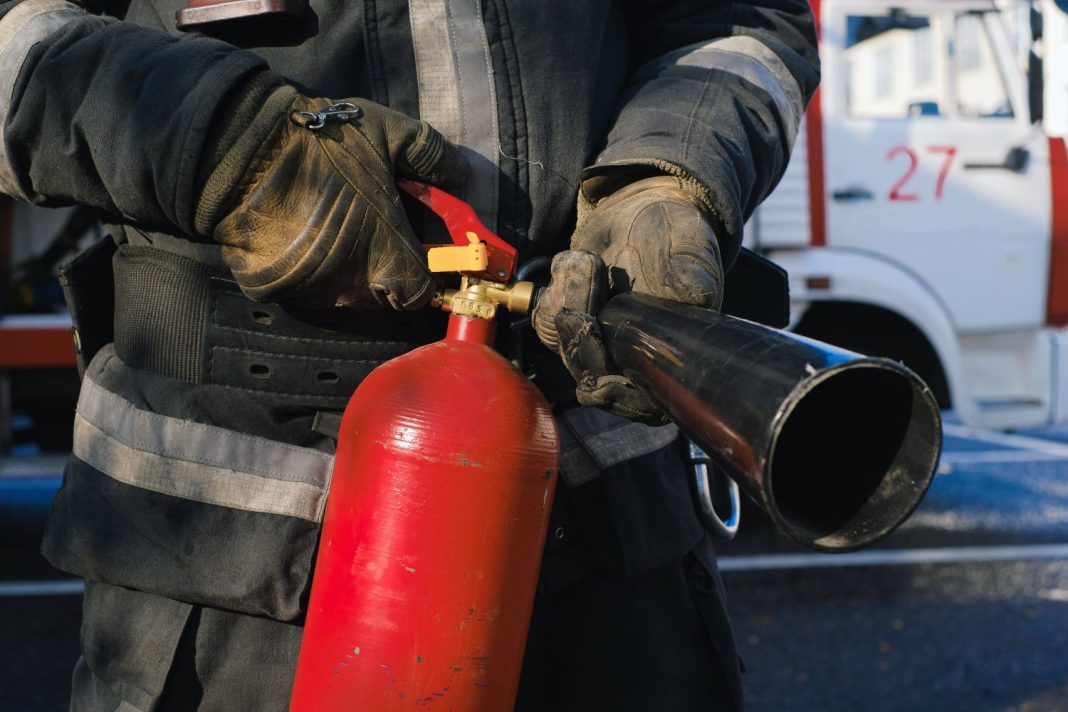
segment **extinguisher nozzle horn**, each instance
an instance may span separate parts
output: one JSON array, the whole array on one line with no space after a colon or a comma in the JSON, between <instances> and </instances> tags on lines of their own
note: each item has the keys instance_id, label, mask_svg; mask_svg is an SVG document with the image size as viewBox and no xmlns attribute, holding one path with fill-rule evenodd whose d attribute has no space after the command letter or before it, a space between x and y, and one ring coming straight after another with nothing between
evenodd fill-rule
<instances>
[{"instance_id":1,"label":"extinguisher nozzle horn","mask_svg":"<svg viewBox=\"0 0 1068 712\"><path fill-rule=\"evenodd\" d=\"M847 551L867 546L889 534L912 513L931 484L941 452L942 436L939 408L930 390L917 376L897 362L868 357L699 307L678 304L643 295L625 294L610 299L599 318L611 357L626 375L646 391L752 499L762 506L782 533L804 545L823 552Z\"/></svg>"}]
</instances>

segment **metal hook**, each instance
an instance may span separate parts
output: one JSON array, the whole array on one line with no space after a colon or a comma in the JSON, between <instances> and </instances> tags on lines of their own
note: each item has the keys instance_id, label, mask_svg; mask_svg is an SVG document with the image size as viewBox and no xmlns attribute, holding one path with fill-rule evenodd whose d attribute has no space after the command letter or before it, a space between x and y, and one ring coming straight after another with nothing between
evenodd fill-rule
<instances>
[{"instance_id":1,"label":"metal hook","mask_svg":"<svg viewBox=\"0 0 1068 712\"><path fill-rule=\"evenodd\" d=\"M693 468L695 489L699 515L708 534L718 541L731 541L735 536L739 527L741 514L739 489L737 483L714 468L709 469L710 458L698 445L687 438L689 460ZM727 490L726 494L730 505L730 514L725 520L715 511L713 492L713 476L717 476L719 483L726 482Z\"/></svg>"},{"instance_id":2,"label":"metal hook","mask_svg":"<svg viewBox=\"0 0 1068 712\"><path fill-rule=\"evenodd\" d=\"M331 105L319 112L307 112L303 111L299 112L300 115L308 117L312 119L305 127L314 131L323 128L328 121L348 122L354 119L360 118L362 111L358 106L349 102L343 102Z\"/></svg>"}]
</instances>

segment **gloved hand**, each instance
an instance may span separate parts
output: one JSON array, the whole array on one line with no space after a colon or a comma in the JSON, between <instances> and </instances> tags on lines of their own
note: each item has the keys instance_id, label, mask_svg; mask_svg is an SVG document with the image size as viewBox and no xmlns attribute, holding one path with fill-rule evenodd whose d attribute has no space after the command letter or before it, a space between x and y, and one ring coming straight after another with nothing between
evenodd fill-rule
<instances>
[{"instance_id":1,"label":"gloved hand","mask_svg":"<svg viewBox=\"0 0 1068 712\"><path fill-rule=\"evenodd\" d=\"M288 86L273 91L248 126L221 158L204 185L197 211L197 229L223 244L222 256L245 294L255 300L286 300L311 308L345 306L358 310L378 308L386 303L398 310L420 308L431 299L436 285L426 267L425 252L408 224L395 183L397 177L412 178L448 187L461 183L465 164L460 152L428 124L367 100L353 99L343 102L299 96Z\"/></svg>"},{"instance_id":2,"label":"gloved hand","mask_svg":"<svg viewBox=\"0 0 1068 712\"><path fill-rule=\"evenodd\" d=\"M599 407L640 422L660 424L666 421L660 409L626 377L613 372L596 316L609 297L630 291L718 310L722 301L723 274L718 241L709 218L678 178L663 176L643 179L621 188L596 204L580 223L571 240L571 249L555 256L551 269L552 281L540 296L531 318L542 343L558 353L577 382L577 399L581 404Z\"/></svg>"}]
</instances>

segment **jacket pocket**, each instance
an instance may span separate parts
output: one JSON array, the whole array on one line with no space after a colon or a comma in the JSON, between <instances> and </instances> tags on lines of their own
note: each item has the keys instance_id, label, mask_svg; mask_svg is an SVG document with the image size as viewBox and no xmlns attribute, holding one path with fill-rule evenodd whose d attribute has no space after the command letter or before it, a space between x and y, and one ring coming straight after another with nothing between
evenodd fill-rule
<instances>
[{"instance_id":1,"label":"jacket pocket","mask_svg":"<svg viewBox=\"0 0 1068 712\"><path fill-rule=\"evenodd\" d=\"M290 621L300 616L309 580L333 458L326 452L191 419L193 411L239 414L249 423L270 420L270 413L256 411L256 402L234 403L244 395L219 391L231 400L211 408L212 390L129 369L106 347L93 363L83 384L75 422L73 453L51 510L42 550L52 565L83 577L191 603ZM152 407L163 402L171 409L189 406L189 417L176 417Z\"/></svg>"}]
</instances>

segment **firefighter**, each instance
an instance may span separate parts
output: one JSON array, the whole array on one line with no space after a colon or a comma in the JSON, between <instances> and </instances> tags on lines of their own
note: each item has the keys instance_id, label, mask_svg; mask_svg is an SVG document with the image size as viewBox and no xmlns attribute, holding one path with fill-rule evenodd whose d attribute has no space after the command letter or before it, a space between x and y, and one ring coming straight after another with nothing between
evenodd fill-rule
<instances>
[{"instance_id":1,"label":"firefighter","mask_svg":"<svg viewBox=\"0 0 1068 712\"><path fill-rule=\"evenodd\" d=\"M742 709L739 667L709 540L693 512L676 431L605 358L594 316L608 295L630 289L711 307L720 305L724 273L738 254L743 222L781 176L818 74L813 18L803 0L631 2L627 0L390 0L247 3L27 0L0 4L0 192L41 205L81 204L98 209L112 236L78 258L66 274L84 370L70 462L50 515L42 552L56 567L86 578L81 657L74 672L72 710L284 710L289 697L311 567L331 466L331 424L358 382L377 364L441 336L440 319L425 306L434 288L420 246L440 229L397 197L397 176L432 182L471 201L487 225L519 248L522 259L553 255L551 283L532 320L547 348L529 354L560 416L562 479L551 521L517 709L525 710Z\"/></svg>"}]
</instances>

